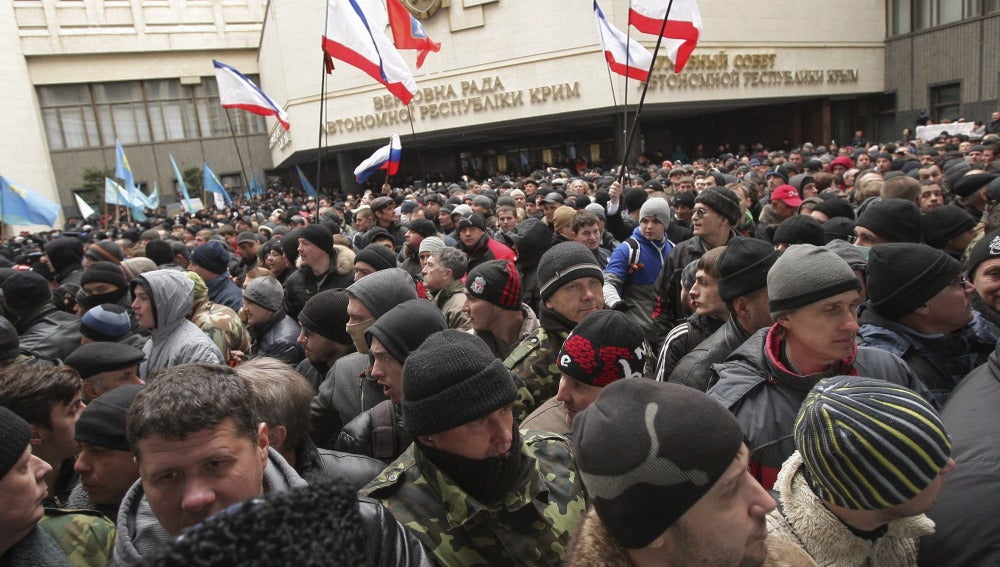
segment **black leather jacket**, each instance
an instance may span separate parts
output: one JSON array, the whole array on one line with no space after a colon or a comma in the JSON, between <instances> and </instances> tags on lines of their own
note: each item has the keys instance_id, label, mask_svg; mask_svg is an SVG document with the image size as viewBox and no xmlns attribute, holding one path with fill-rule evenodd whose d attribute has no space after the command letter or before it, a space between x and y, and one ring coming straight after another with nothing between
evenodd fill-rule
<instances>
[{"instance_id":1,"label":"black leather jacket","mask_svg":"<svg viewBox=\"0 0 1000 567\"><path fill-rule=\"evenodd\" d=\"M255 325L249 328L250 333L253 340L253 355L272 357L294 366L298 364L304 357L304 353L297 341L300 330L299 325L285 313L284 309L278 309L266 322L259 326Z\"/></svg>"},{"instance_id":2,"label":"black leather jacket","mask_svg":"<svg viewBox=\"0 0 1000 567\"><path fill-rule=\"evenodd\" d=\"M80 319L75 315L59 310L49 301L37 308L24 314L16 320L15 327L18 332L21 351L31 354L41 359L56 360L63 360L80 345Z\"/></svg>"},{"instance_id":3,"label":"black leather jacket","mask_svg":"<svg viewBox=\"0 0 1000 567\"><path fill-rule=\"evenodd\" d=\"M751 336L731 317L726 323L698 345L678 362L667 381L686 385L700 390L704 392L714 384L715 376L712 372L712 365L723 361Z\"/></svg>"},{"instance_id":4,"label":"black leather jacket","mask_svg":"<svg viewBox=\"0 0 1000 567\"><path fill-rule=\"evenodd\" d=\"M358 499L361 522L367 534L367 556L370 560L369 565L378 566L408 566L431 567L435 565L431 560L421 542L411 531L396 520L388 510L372 498L359 496Z\"/></svg>"},{"instance_id":5,"label":"black leather jacket","mask_svg":"<svg viewBox=\"0 0 1000 567\"><path fill-rule=\"evenodd\" d=\"M412 438L403 426L401 409L389 400L385 400L373 408L363 412L344 426L337 439L334 448L339 451L373 457L387 464L392 462L405 451L412 442ZM385 429L386 434L391 436L391 445L383 451L378 450L375 445L375 431L377 427L388 428L391 423L391 430ZM377 424L375 414L380 409L388 409L389 423L385 424Z\"/></svg>"},{"instance_id":6,"label":"black leather jacket","mask_svg":"<svg viewBox=\"0 0 1000 567\"><path fill-rule=\"evenodd\" d=\"M342 482L350 487L353 492L359 490L378 475L383 470L384 465L381 461L365 456L322 449L318 449L310 439L306 438L300 445L296 453L296 470L304 480L311 484L324 480L333 480Z\"/></svg>"}]
</instances>

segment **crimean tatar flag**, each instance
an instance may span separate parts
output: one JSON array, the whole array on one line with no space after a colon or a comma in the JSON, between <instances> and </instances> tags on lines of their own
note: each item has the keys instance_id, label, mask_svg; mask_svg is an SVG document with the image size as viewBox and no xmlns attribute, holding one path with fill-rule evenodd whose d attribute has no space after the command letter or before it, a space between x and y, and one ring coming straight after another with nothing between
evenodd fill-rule
<instances>
[{"instance_id":1,"label":"crimean tatar flag","mask_svg":"<svg viewBox=\"0 0 1000 567\"><path fill-rule=\"evenodd\" d=\"M213 59L221 104L225 108L237 108L256 114L264 116L274 116L287 131L290 127L286 112L280 107L255 84L238 70L231 66Z\"/></svg>"},{"instance_id":2,"label":"crimean tatar flag","mask_svg":"<svg viewBox=\"0 0 1000 567\"><path fill-rule=\"evenodd\" d=\"M604 52L611 71L624 76L641 81L648 81L649 71L652 61L652 54L637 41L629 37L610 23L595 0L593 4L599 35Z\"/></svg>"},{"instance_id":3,"label":"crimean tatar flag","mask_svg":"<svg viewBox=\"0 0 1000 567\"><path fill-rule=\"evenodd\" d=\"M681 72L698 42L703 27L699 9L695 0L671 0L652 0L630 0L629 23L640 32L659 36L662 28L663 44L669 57L675 66L675 73ZM667 14L668 4L670 8L670 13L665 28L662 23Z\"/></svg>"}]
</instances>

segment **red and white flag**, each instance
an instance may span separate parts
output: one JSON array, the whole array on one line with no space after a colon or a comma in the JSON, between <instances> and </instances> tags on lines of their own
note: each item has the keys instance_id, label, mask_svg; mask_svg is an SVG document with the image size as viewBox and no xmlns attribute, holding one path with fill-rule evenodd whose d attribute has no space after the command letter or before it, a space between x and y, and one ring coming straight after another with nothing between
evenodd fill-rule
<instances>
[{"instance_id":1,"label":"red and white flag","mask_svg":"<svg viewBox=\"0 0 1000 567\"><path fill-rule=\"evenodd\" d=\"M280 107L255 84L248 78L233 67L213 59L221 106L225 108L238 108L256 114L266 116L274 116L286 130L291 129L286 112Z\"/></svg>"},{"instance_id":2,"label":"red and white flag","mask_svg":"<svg viewBox=\"0 0 1000 567\"><path fill-rule=\"evenodd\" d=\"M697 44L702 30L702 22L699 9L695 0L673 0L672 5L669 0L630 0L629 23L640 32L660 36L662 28L663 44L669 57L675 63L675 72L680 73ZM668 4L670 7L670 13L665 28L662 23L667 15Z\"/></svg>"},{"instance_id":3,"label":"red and white flag","mask_svg":"<svg viewBox=\"0 0 1000 567\"><path fill-rule=\"evenodd\" d=\"M628 37L625 33L613 26L606 18L596 0L593 3L597 26L603 50L611 71L630 78L645 82L649 77L649 70L653 58L651 53L637 41Z\"/></svg>"},{"instance_id":4,"label":"red and white flag","mask_svg":"<svg viewBox=\"0 0 1000 567\"><path fill-rule=\"evenodd\" d=\"M328 56L345 62L363 71L383 85L405 104L409 103L417 89L413 75L396 48L385 34L388 17L386 10L375 3L362 0L327 0L327 24L323 36L323 49ZM328 70L332 68L328 61Z\"/></svg>"},{"instance_id":5,"label":"red and white flag","mask_svg":"<svg viewBox=\"0 0 1000 567\"><path fill-rule=\"evenodd\" d=\"M441 44L433 41L428 37L422 25L403 5L399 0L385 0L394 43L398 49L407 49L418 50L416 65L418 69L421 67L428 53L440 51Z\"/></svg>"}]
</instances>

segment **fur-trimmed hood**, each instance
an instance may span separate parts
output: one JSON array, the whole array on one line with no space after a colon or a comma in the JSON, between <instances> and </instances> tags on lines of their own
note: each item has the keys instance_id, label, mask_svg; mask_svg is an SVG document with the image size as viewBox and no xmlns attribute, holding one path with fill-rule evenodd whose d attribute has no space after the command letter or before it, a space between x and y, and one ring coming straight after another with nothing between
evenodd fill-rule
<instances>
[{"instance_id":1,"label":"fur-trimmed hood","mask_svg":"<svg viewBox=\"0 0 1000 567\"><path fill-rule=\"evenodd\" d=\"M567 549L567 567L631 567L632 564L627 555L625 549L618 544L597 515L592 507L580 523ZM777 535L771 534L767 539L767 555L764 567L816 567L816 563L809 558L801 549Z\"/></svg>"},{"instance_id":2,"label":"fur-trimmed hood","mask_svg":"<svg viewBox=\"0 0 1000 567\"><path fill-rule=\"evenodd\" d=\"M768 529L771 534L783 537L792 542L807 553L820 565L835 565L839 567L900 567L917 565L917 538L934 533L934 523L924 514L891 521L885 534L873 541L854 535L822 502L809 487L801 471L803 463L800 453L796 451L784 464L776 480L775 489L781 493L782 509L777 509L768 514Z\"/></svg>"}]
</instances>

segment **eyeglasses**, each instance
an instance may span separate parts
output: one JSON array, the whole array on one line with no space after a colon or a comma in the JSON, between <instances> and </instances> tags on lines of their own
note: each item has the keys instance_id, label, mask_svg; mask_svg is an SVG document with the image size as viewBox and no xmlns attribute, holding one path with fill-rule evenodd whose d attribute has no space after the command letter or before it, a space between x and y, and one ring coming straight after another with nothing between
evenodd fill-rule
<instances>
[{"instance_id":1,"label":"eyeglasses","mask_svg":"<svg viewBox=\"0 0 1000 567\"><path fill-rule=\"evenodd\" d=\"M969 283L966 277L962 275L959 275L953 280L948 285L956 285L963 288Z\"/></svg>"},{"instance_id":2,"label":"eyeglasses","mask_svg":"<svg viewBox=\"0 0 1000 567\"><path fill-rule=\"evenodd\" d=\"M691 213L693 218L702 218L706 216L710 211L705 208L695 208Z\"/></svg>"}]
</instances>

